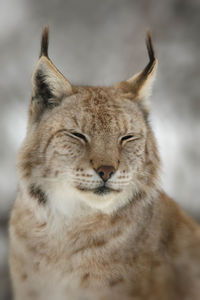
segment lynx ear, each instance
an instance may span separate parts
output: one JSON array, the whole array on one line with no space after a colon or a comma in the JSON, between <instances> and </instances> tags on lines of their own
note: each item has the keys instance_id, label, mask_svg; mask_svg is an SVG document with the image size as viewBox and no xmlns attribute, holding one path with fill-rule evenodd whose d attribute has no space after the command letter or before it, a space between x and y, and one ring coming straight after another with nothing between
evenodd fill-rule
<instances>
[{"instance_id":1,"label":"lynx ear","mask_svg":"<svg viewBox=\"0 0 200 300\"><path fill-rule=\"evenodd\" d=\"M155 57L152 41L151 35L149 31L147 31L146 45L148 50L149 62L142 72L138 73L125 82L121 82L118 86L120 86L121 84L122 89L129 93L131 93L134 100L135 101L137 101L140 106L145 113L148 113L149 109L149 105L148 98L150 97L154 79L155 79L156 70L157 66L157 60Z\"/></svg>"},{"instance_id":2,"label":"lynx ear","mask_svg":"<svg viewBox=\"0 0 200 300\"><path fill-rule=\"evenodd\" d=\"M51 61L48 56L48 27L45 27L43 31L41 44L41 48L40 57L32 76L32 97L31 110L32 116L34 113L37 120L42 112L46 109L51 109L56 106L59 105L63 98L72 94L72 87L68 80L58 71Z\"/></svg>"}]
</instances>

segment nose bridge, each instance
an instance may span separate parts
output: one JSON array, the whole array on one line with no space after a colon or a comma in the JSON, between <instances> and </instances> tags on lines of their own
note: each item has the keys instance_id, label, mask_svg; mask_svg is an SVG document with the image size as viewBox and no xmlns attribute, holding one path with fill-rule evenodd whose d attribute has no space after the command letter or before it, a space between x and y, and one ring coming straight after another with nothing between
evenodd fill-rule
<instances>
[{"instance_id":1,"label":"nose bridge","mask_svg":"<svg viewBox=\"0 0 200 300\"><path fill-rule=\"evenodd\" d=\"M94 169L98 169L101 166L112 166L116 169L118 168L119 160L119 150L116 144L111 138L109 139L100 138L95 140L91 146L90 159Z\"/></svg>"}]
</instances>

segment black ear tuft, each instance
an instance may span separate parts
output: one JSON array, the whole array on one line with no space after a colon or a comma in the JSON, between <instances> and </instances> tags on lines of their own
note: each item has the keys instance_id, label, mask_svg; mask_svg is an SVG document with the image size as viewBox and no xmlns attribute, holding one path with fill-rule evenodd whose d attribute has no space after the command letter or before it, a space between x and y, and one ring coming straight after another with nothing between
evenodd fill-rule
<instances>
[{"instance_id":1,"label":"black ear tuft","mask_svg":"<svg viewBox=\"0 0 200 300\"><path fill-rule=\"evenodd\" d=\"M140 72L128 79L125 84L121 85L126 88L121 88L123 89L130 92L134 101L137 101L145 114L147 114L149 110L149 104L148 99L151 94L152 86L155 77L157 65L157 60L154 53L154 50L151 36L150 31L147 31L146 44L148 52L149 60L149 61L145 68Z\"/></svg>"},{"instance_id":2,"label":"black ear tuft","mask_svg":"<svg viewBox=\"0 0 200 300\"><path fill-rule=\"evenodd\" d=\"M147 30L146 44L148 52L150 62L153 62L155 59L155 54L153 46L152 39L151 35L150 30Z\"/></svg>"},{"instance_id":3,"label":"black ear tuft","mask_svg":"<svg viewBox=\"0 0 200 300\"><path fill-rule=\"evenodd\" d=\"M45 110L49 110L57 106L62 102L63 98L67 97L73 94L73 90L72 86L68 80L61 74L51 61L48 56L48 37L49 29L47 25L43 31L42 36L40 57L32 76L32 99L30 109L30 116L32 121L39 120Z\"/></svg>"},{"instance_id":4,"label":"black ear tuft","mask_svg":"<svg viewBox=\"0 0 200 300\"><path fill-rule=\"evenodd\" d=\"M47 26L45 26L43 30L41 42L41 46L40 57L43 56L49 57L48 56L48 52L49 36L49 27Z\"/></svg>"},{"instance_id":5,"label":"black ear tuft","mask_svg":"<svg viewBox=\"0 0 200 300\"><path fill-rule=\"evenodd\" d=\"M151 73L154 67L156 61L155 54L153 46L151 34L149 30L147 30L146 44L149 58L149 62L148 64L143 71L143 75L145 76Z\"/></svg>"}]
</instances>

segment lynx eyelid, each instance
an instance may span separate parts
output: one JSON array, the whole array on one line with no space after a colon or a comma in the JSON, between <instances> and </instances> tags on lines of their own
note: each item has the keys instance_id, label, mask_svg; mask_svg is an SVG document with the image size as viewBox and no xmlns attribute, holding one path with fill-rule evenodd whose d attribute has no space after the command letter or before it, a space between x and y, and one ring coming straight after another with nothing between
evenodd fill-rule
<instances>
[{"instance_id":1,"label":"lynx eyelid","mask_svg":"<svg viewBox=\"0 0 200 300\"><path fill-rule=\"evenodd\" d=\"M135 136L131 134L128 134L120 138L120 141L121 143L131 141L137 140L141 137L137 136Z\"/></svg>"},{"instance_id":2,"label":"lynx eyelid","mask_svg":"<svg viewBox=\"0 0 200 300\"><path fill-rule=\"evenodd\" d=\"M81 133L77 132L71 132L70 134L75 137L85 142L88 142L87 138L86 137L86 136Z\"/></svg>"}]
</instances>

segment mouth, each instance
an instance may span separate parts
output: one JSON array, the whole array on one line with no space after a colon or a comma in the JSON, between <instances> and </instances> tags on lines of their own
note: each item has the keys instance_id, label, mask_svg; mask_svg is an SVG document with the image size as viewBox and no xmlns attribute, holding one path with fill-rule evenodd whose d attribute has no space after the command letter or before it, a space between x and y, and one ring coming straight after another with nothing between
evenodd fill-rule
<instances>
[{"instance_id":1,"label":"mouth","mask_svg":"<svg viewBox=\"0 0 200 300\"><path fill-rule=\"evenodd\" d=\"M99 187L98 187L94 189L90 189L79 187L77 187L79 190L87 192L91 192L97 195L98 195L102 196L110 193L113 192L117 193L121 191L119 190L115 190L108 187L104 185Z\"/></svg>"},{"instance_id":2,"label":"mouth","mask_svg":"<svg viewBox=\"0 0 200 300\"><path fill-rule=\"evenodd\" d=\"M93 193L99 195L104 195L109 193L113 191L113 190L109 188L104 185L104 186L99 187L93 190Z\"/></svg>"}]
</instances>

